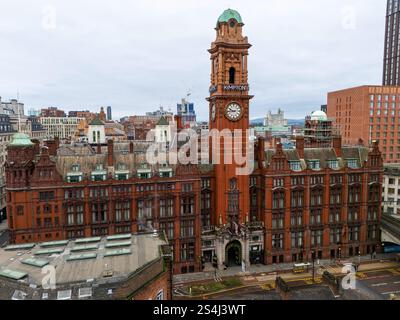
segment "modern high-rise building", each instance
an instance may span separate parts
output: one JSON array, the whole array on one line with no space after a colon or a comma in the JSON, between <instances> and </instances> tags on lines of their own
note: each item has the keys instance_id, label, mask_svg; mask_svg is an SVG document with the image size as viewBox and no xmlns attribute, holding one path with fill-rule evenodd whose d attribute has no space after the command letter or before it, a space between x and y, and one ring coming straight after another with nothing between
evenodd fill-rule
<instances>
[{"instance_id":1,"label":"modern high-rise building","mask_svg":"<svg viewBox=\"0 0 400 320\"><path fill-rule=\"evenodd\" d=\"M380 142L384 163L400 162L400 88L391 86L361 86L328 93L328 117L335 119L334 123L336 127L341 133L343 140L346 145L355 145L362 141L367 144L375 140Z\"/></svg>"},{"instance_id":2,"label":"modern high-rise building","mask_svg":"<svg viewBox=\"0 0 400 320\"><path fill-rule=\"evenodd\" d=\"M181 104L177 104L177 114L182 117L182 122L183 126L187 128L192 127L196 125L196 115L194 107L194 104L183 98Z\"/></svg>"},{"instance_id":3,"label":"modern high-rise building","mask_svg":"<svg viewBox=\"0 0 400 320\"><path fill-rule=\"evenodd\" d=\"M112 110L111 106L108 106L107 109L107 120L111 121L112 119Z\"/></svg>"},{"instance_id":4,"label":"modern high-rise building","mask_svg":"<svg viewBox=\"0 0 400 320\"><path fill-rule=\"evenodd\" d=\"M388 0L387 3L386 24L385 39L384 60L383 79L383 85L399 85L400 81L399 77L400 65L400 0Z\"/></svg>"}]
</instances>

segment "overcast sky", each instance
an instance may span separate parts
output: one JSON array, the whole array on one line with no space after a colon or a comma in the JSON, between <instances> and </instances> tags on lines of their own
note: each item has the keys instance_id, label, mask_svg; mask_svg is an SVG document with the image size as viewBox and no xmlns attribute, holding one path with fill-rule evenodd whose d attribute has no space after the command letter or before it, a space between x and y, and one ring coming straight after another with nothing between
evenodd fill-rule
<instances>
[{"instance_id":1,"label":"overcast sky","mask_svg":"<svg viewBox=\"0 0 400 320\"><path fill-rule=\"evenodd\" d=\"M245 24L244 31L252 45L249 60L249 73L251 92L255 96L251 104L251 118L262 117L271 109L283 108L288 118L301 118L326 102L326 92L366 84L381 84L386 0L147 0L0 0L0 95L4 101L19 96L27 109L54 106L67 110L86 109L97 111L100 106L112 105L114 118L155 110L161 105L176 112L176 103L190 91L199 119L208 119L208 107L205 99L208 94L210 66L208 49L215 38L215 25L220 14L228 7L239 10Z\"/></svg>"}]
</instances>

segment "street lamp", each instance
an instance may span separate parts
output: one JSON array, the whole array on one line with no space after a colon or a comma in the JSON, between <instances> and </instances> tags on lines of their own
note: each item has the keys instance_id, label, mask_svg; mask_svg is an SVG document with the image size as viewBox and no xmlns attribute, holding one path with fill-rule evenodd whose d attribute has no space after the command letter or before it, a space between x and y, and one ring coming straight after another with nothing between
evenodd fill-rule
<instances>
[{"instance_id":1,"label":"street lamp","mask_svg":"<svg viewBox=\"0 0 400 320\"><path fill-rule=\"evenodd\" d=\"M312 250L312 267L313 279L313 283L315 283L315 250Z\"/></svg>"}]
</instances>

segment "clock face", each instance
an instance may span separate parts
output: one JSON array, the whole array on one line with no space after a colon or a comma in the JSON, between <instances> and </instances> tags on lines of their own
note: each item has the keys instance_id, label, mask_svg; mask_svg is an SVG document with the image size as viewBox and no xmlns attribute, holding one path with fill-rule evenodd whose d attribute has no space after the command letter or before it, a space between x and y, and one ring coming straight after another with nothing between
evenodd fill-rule
<instances>
[{"instance_id":1,"label":"clock face","mask_svg":"<svg viewBox=\"0 0 400 320\"><path fill-rule=\"evenodd\" d=\"M212 121L215 121L216 117L216 106L214 103L211 108L211 117Z\"/></svg>"},{"instance_id":2,"label":"clock face","mask_svg":"<svg viewBox=\"0 0 400 320\"><path fill-rule=\"evenodd\" d=\"M240 105L236 103L230 103L226 108L226 109L225 113L227 118L232 121L237 121L241 118L242 114L242 109Z\"/></svg>"}]
</instances>

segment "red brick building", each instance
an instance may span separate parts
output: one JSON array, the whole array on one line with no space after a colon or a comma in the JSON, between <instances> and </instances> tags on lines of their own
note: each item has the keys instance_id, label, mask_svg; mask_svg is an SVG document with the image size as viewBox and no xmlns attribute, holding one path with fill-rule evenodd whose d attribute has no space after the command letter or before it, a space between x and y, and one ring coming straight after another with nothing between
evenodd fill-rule
<instances>
[{"instance_id":1,"label":"red brick building","mask_svg":"<svg viewBox=\"0 0 400 320\"><path fill-rule=\"evenodd\" d=\"M354 145L358 143L360 139L367 143L370 143L375 140L379 141L381 147L384 163L391 163L400 161L400 87L386 86L362 86L328 93L328 117L335 119L335 124L341 132L343 138L343 142L348 145Z\"/></svg>"},{"instance_id":2,"label":"red brick building","mask_svg":"<svg viewBox=\"0 0 400 320\"><path fill-rule=\"evenodd\" d=\"M66 115L64 111L59 109L55 107L47 107L49 108L45 108L41 109L40 117L66 117Z\"/></svg>"},{"instance_id":3,"label":"red brick building","mask_svg":"<svg viewBox=\"0 0 400 320\"><path fill-rule=\"evenodd\" d=\"M8 213L12 242L20 243L127 233L140 233L155 229L164 231L173 249L175 273L202 271L203 264L214 262L220 267L256 263L270 263L308 261L313 251L317 257L326 259L366 254L378 249L381 212L382 176L383 171L381 154L376 141L369 146L342 147L341 137L333 137L331 145L320 148L306 149L304 138L298 137L295 150L284 150L279 141L273 149L266 150L264 140L260 138L255 145L254 158L255 169L249 175L237 175L238 164L221 161L217 164L167 164L151 165L146 163L145 150L140 151L138 143L116 143L109 141L107 147L63 146L48 142L47 148L41 149L19 134L10 146L6 168L8 200ZM217 37L210 50L212 65L210 96L210 130L248 129L250 100L248 81L247 58L250 45L242 34L243 24L241 16L235 10L226 10L218 20L216 31ZM212 154L219 147L222 154L248 154L247 139L244 135L241 147L211 144Z\"/></svg>"}]
</instances>

